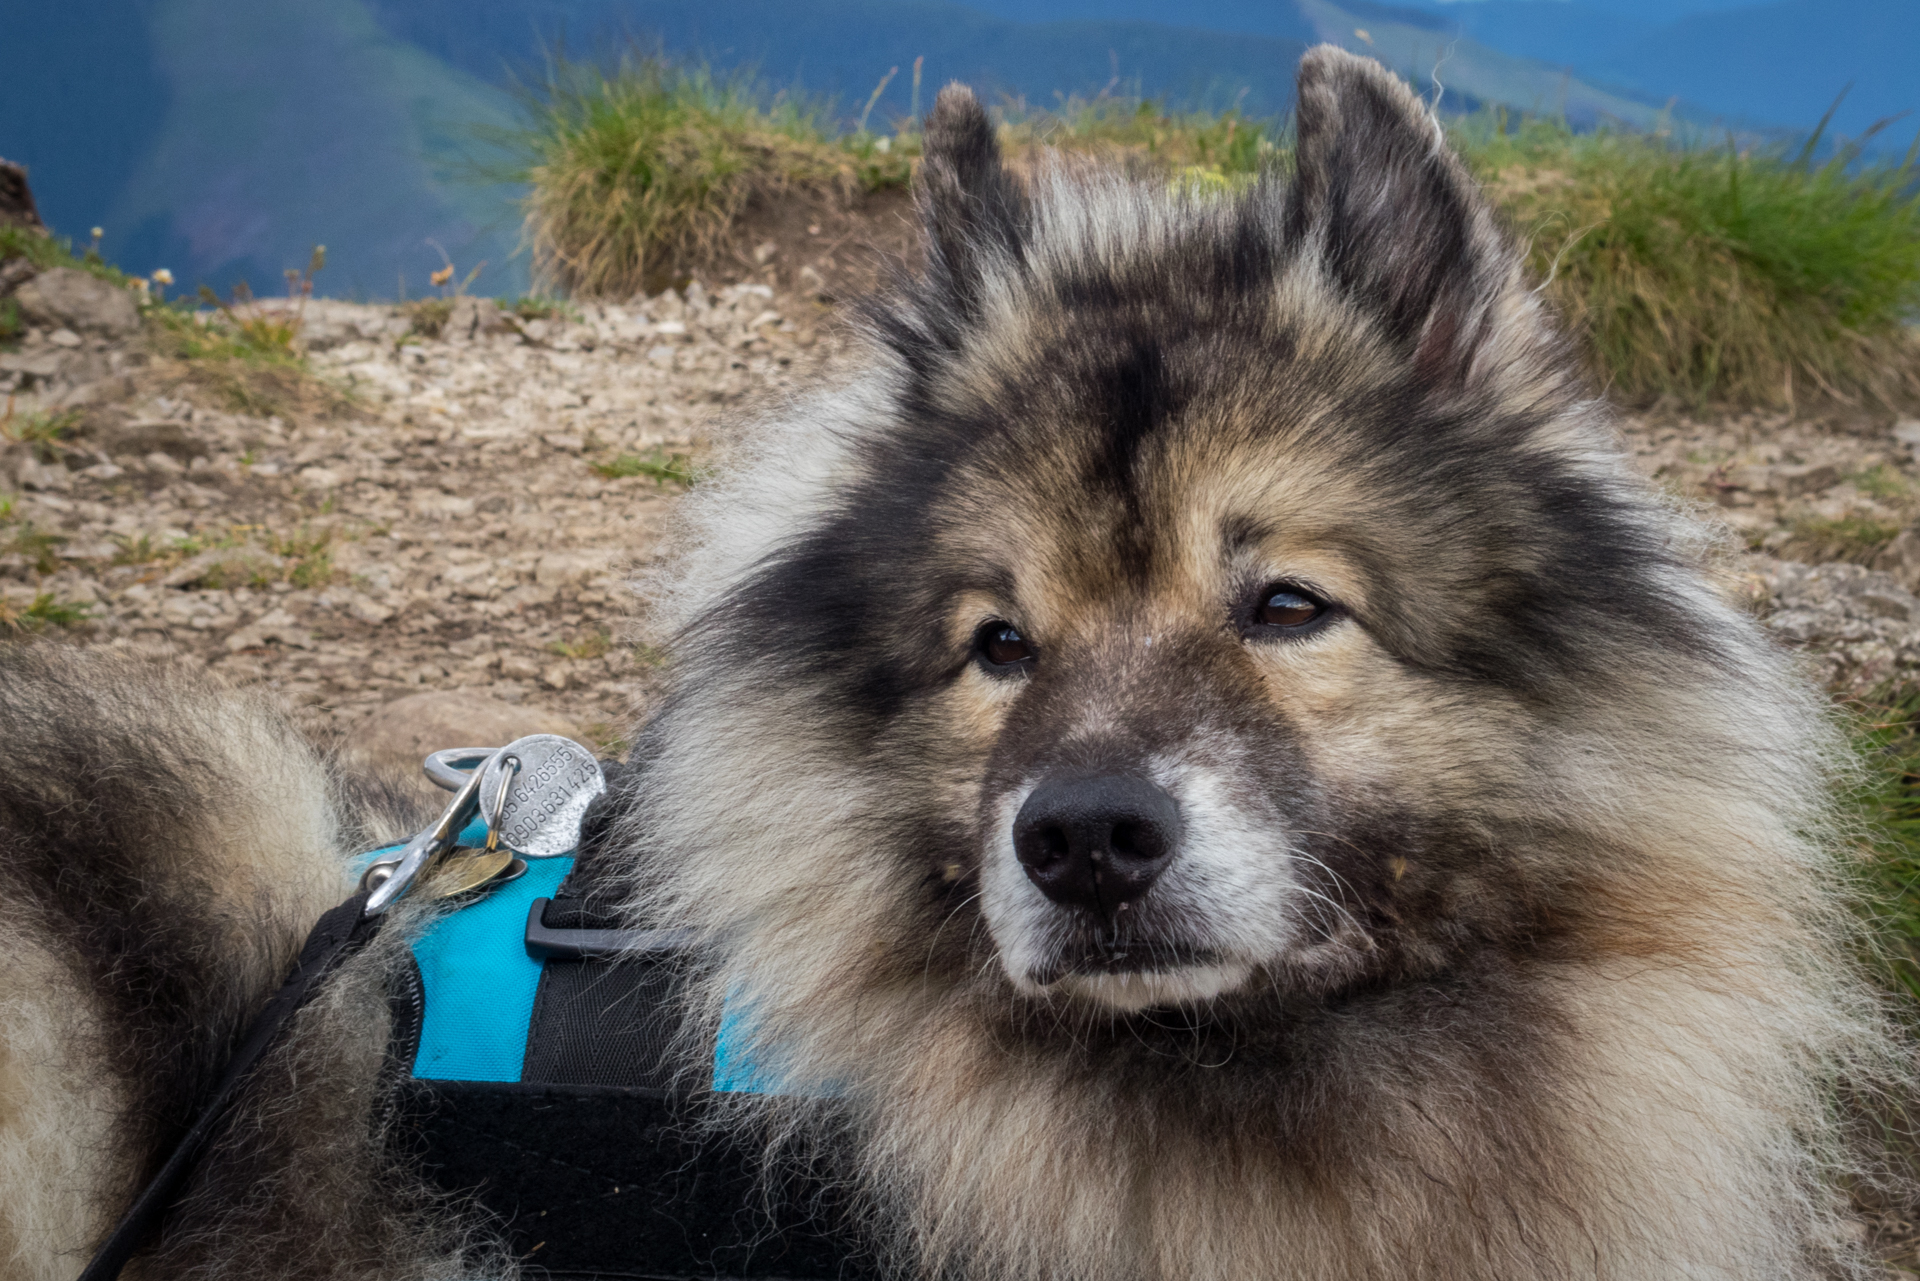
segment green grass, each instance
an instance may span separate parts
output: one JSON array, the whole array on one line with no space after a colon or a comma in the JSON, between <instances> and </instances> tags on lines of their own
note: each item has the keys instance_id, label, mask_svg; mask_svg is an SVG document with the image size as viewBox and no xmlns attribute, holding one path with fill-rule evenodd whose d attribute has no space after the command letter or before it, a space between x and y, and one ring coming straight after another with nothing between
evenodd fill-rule
<instances>
[{"instance_id":1,"label":"green grass","mask_svg":"<svg viewBox=\"0 0 1920 1281\"><path fill-rule=\"evenodd\" d=\"M233 553L229 556L213 556L192 585L205 588L265 587L282 580L298 588L317 588L336 582L342 575L333 562L336 531L303 526L291 532L280 532L258 525L234 525L222 530L202 530L160 545L148 534L115 537L117 548L110 563L120 566L153 566L166 570L205 553Z\"/></svg>"},{"instance_id":2,"label":"green grass","mask_svg":"<svg viewBox=\"0 0 1920 1281\"><path fill-rule=\"evenodd\" d=\"M1914 485L1897 467L1889 463L1881 463L1847 477L1858 490L1869 497L1883 503L1896 504L1912 504L1916 497Z\"/></svg>"},{"instance_id":3,"label":"green grass","mask_svg":"<svg viewBox=\"0 0 1920 1281\"><path fill-rule=\"evenodd\" d=\"M891 131L868 129L870 106L851 131L834 132L822 105L656 57L630 56L604 65L554 59L545 80L525 91L523 127L493 139L517 158L508 175L529 185L524 230L541 277L572 296L628 296L713 257L742 213L755 201L802 197L833 198L907 186L922 146L916 122L901 122ZM1038 145L1139 158L1150 164L1215 180L1244 177L1286 156L1276 128L1238 114L1170 113L1157 101L1104 97L1063 99L1055 110L1003 106L1003 139L1016 152Z\"/></svg>"},{"instance_id":4,"label":"green grass","mask_svg":"<svg viewBox=\"0 0 1920 1281\"><path fill-rule=\"evenodd\" d=\"M577 641L551 641L546 648L551 652L564 658L576 660L588 660L604 656L612 647L612 637L608 631L598 630L587 634Z\"/></svg>"},{"instance_id":5,"label":"green grass","mask_svg":"<svg viewBox=\"0 0 1920 1281\"><path fill-rule=\"evenodd\" d=\"M23 257L42 271L63 267L80 268L116 285L127 286L134 278L104 260L95 244L80 254L73 253L70 240L12 225L0 225L0 262Z\"/></svg>"},{"instance_id":6,"label":"green grass","mask_svg":"<svg viewBox=\"0 0 1920 1281\"><path fill-rule=\"evenodd\" d=\"M1859 897L1871 927L1874 965L1889 987L1920 999L1920 691L1910 690L1889 695L1856 711L1851 740L1864 767L1856 787L1845 797L1847 808L1858 819Z\"/></svg>"},{"instance_id":7,"label":"green grass","mask_svg":"<svg viewBox=\"0 0 1920 1281\"><path fill-rule=\"evenodd\" d=\"M402 309L410 320L409 333L426 338L435 338L439 337L451 315L454 300L450 297L430 297L404 303Z\"/></svg>"},{"instance_id":8,"label":"green grass","mask_svg":"<svg viewBox=\"0 0 1920 1281\"><path fill-rule=\"evenodd\" d=\"M1000 107L1002 143L1015 155L1038 145L1067 151L1139 159L1150 165L1205 178L1234 180L1253 177L1268 167L1287 164L1291 153L1280 127L1230 111L1222 113L1169 111L1160 101L1130 97L1103 96L1095 98L1066 98L1055 109L1031 110L1018 103Z\"/></svg>"},{"instance_id":9,"label":"green grass","mask_svg":"<svg viewBox=\"0 0 1920 1281\"><path fill-rule=\"evenodd\" d=\"M303 300L312 293L313 277L325 264L325 248L316 245L304 272L287 272L292 310L251 308L252 297L243 284L232 301L222 300L202 286L199 301L213 310L199 315L191 301L150 302L145 279L132 277L103 260L96 244L77 256L67 241L9 226L0 228L0 261L23 257L44 271L65 266L85 270L112 284L140 286L148 341L155 354L173 363L178 379L213 392L226 408L258 416L337 411L352 407L345 392L313 376L298 345ZM23 327L16 301L0 299L0 344L17 338ZM40 443L51 448L53 436Z\"/></svg>"},{"instance_id":10,"label":"green grass","mask_svg":"<svg viewBox=\"0 0 1920 1281\"><path fill-rule=\"evenodd\" d=\"M58 549L69 541L66 537L36 529L31 522L26 522L0 540L0 549L22 556L36 573L43 576L55 573L59 568Z\"/></svg>"},{"instance_id":11,"label":"green grass","mask_svg":"<svg viewBox=\"0 0 1920 1281\"><path fill-rule=\"evenodd\" d=\"M1802 401L1893 402L1918 392L1914 343L1903 327L1920 311L1920 188L1912 164L1862 163L1850 148L1819 165L1802 152L1621 131L1577 135L1550 119L1511 122L1501 113L1485 113L1455 123L1454 139L1529 247L1532 268L1585 344L1595 376L1630 403L1674 395L1695 406L1717 403L1793 408Z\"/></svg>"},{"instance_id":12,"label":"green grass","mask_svg":"<svg viewBox=\"0 0 1920 1281\"><path fill-rule=\"evenodd\" d=\"M565 300L541 295L523 295L517 298L504 298L497 300L500 310L522 321L556 319L579 321L582 317L578 309Z\"/></svg>"},{"instance_id":13,"label":"green grass","mask_svg":"<svg viewBox=\"0 0 1920 1281\"><path fill-rule=\"evenodd\" d=\"M96 244L76 256L69 240L9 224L0 226L0 262L23 258L42 271L68 267L84 270L110 283L123 287L140 282L104 260ZM24 332L25 324L17 299L0 299L0 346L11 347Z\"/></svg>"},{"instance_id":14,"label":"green grass","mask_svg":"<svg viewBox=\"0 0 1920 1281\"><path fill-rule=\"evenodd\" d=\"M592 464L593 471L605 479L619 479L646 477L652 479L659 485L675 484L683 488L690 488L700 479L700 471L694 464L690 455L678 452L670 453L656 446L645 454L623 453L610 461Z\"/></svg>"},{"instance_id":15,"label":"green grass","mask_svg":"<svg viewBox=\"0 0 1920 1281\"><path fill-rule=\"evenodd\" d=\"M1844 561L1866 565L1901 532L1902 522L1859 513L1853 513L1835 518L1807 518L1794 521L1790 527L1790 540L1774 551L1774 555L1810 563Z\"/></svg>"},{"instance_id":16,"label":"green grass","mask_svg":"<svg viewBox=\"0 0 1920 1281\"><path fill-rule=\"evenodd\" d=\"M303 529L284 536L268 532L264 539L267 549L272 555L282 558L286 580L295 587L304 589L325 586L333 582L339 576L333 561L333 531Z\"/></svg>"},{"instance_id":17,"label":"green grass","mask_svg":"<svg viewBox=\"0 0 1920 1281\"><path fill-rule=\"evenodd\" d=\"M606 65L554 58L545 79L522 94L525 120L521 130L496 139L519 161L513 175L529 184L524 229L539 275L572 295L629 296L683 265L712 257L748 203L804 190L844 189L859 181L854 156L831 142L815 111L791 98L766 99L751 82L652 57L629 55Z\"/></svg>"},{"instance_id":18,"label":"green grass","mask_svg":"<svg viewBox=\"0 0 1920 1281\"><path fill-rule=\"evenodd\" d=\"M226 306L207 314L171 304L147 309L149 343L159 356L172 363L181 381L196 385L216 397L227 409L260 417L337 412L353 407L349 394L313 374L303 353L296 345L297 327L279 318L241 314Z\"/></svg>"},{"instance_id":19,"label":"green grass","mask_svg":"<svg viewBox=\"0 0 1920 1281\"><path fill-rule=\"evenodd\" d=\"M1814 164L1811 153L1620 128L1577 135L1560 122L1493 111L1454 121L1451 135L1528 248L1531 268L1585 346L1593 379L1630 404L1672 396L1692 406L1797 407L1807 403L1906 404L1920 397L1920 349L1906 327L1920 314L1920 178L1913 166L1861 161L1856 145ZM657 286L712 255L753 200L903 186L921 149L915 123L834 134L817 106L656 58L631 57L603 66L555 60L545 81L527 95L524 126L506 141L522 160L514 175L530 183L525 231L543 277L572 296L622 295ZM1015 157L1038 145L1114 157L1208 187L1230 188L1290 160L1289 140L1279 126L1235 113L1174 112L1157 102L1105 94L1036 111L1019 102L999 105L1002 139Z\"/></svg>"},{"instance_id":20,"label":"green grass","mask_svg":"<svg viewBox=\"0 0 1920 1281\"><path fill-rule=\"evenodd\" d=\"M0 598L0 636L10 633L38 633L50 628L74 628L83 625L90 618L91 606L82 603L63 601L50 592L41 592L24 608L12 605L4 598Z\"/></svg>"},{"instance_id":21,"label":"green grass","mask_svg":"<svg viewBox=\"0 0 1920 1281\"><path fill-rule=\"evenodd\" d=\"M0 440L29 444L41 462L52 462L58 455L60 444L71 432L80 419L79 410L57 413L42 411L16 417L10 410L0 420Z\"/></svg>"}]
</instances>

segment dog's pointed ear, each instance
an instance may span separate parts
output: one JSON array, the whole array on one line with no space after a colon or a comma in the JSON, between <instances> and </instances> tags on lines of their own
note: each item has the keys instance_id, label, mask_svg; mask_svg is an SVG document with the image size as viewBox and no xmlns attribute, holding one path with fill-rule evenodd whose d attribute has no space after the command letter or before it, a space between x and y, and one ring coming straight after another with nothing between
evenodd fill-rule
<instances>
[{"instance_id":1,"label":"dog's pointed ear","mask_svg":"<svg viewBox=\"0 0 1920 1281\"><path fill-rule=\"evenodd\" d=\"M1325 269L1333 284L1378 321L1392 340L1409 348L1422 378L1457 387L1475 381L1514 349L1501 338L1547 333L1538 307L1523 287L1521 266L1472 177L1445 141L1440 125L1408 86L1376 62L1324 44L1309 51L1299 66L1296 171L1285 214L1287 244Z\"/></svg>"},{"instance_id":2,"label":"dog's pointed ear","mask_svg":"<svg viewBox=\"0 0 1920 1281\"><path fill-rule=\"evenodd\" d=\"M991 121L970 89L955 82L941 91L925 126L918 200L928 236L929 274L946 287L961 310L970 315L977 310L984 278L996 268L1018 262L1027 233L1031 208L1021 184L1006 170Z\"/></svg>"}]
</instances>

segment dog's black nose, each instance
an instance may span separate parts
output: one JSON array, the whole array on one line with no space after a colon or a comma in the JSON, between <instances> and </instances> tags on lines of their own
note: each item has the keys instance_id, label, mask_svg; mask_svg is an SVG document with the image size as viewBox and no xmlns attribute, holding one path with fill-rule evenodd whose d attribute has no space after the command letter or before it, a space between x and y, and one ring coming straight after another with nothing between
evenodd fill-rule
<instances>
[{"instance_id":1,"label":"dog's black nose","mask_svg":"<svg viewBox=\"0 0 1920 1281\"><path fill-rule=\"evenodd\" d=\"M1177 805L1165 791L1146 780L1132 775L1105 774L1049 779L1034 789L1017 815L1013 831L1015 851L1029 878L1054 902L1111 915L1121 906L1140 898L1172 860L1178 842L1180 823Z\"/></svg>"}]
</instances>

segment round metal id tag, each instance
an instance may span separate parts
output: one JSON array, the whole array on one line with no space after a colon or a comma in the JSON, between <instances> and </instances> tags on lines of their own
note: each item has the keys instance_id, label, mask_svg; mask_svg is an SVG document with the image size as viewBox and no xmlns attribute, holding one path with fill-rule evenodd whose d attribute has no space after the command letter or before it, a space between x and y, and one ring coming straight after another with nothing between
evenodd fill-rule
<instances>
[{"instance_id":1,"label":"round metal id tag","mask_svg":"<svg viewBox=\"0 0 1920 1281\"><path fill-rule=\"evenodd\" d=\"M606 781L597 760L588 749L560 735L538 734L520 738L492 757L483 770L478 793L485 798L496 795L503 771L511 771L497 825L498 842L525 858L550 858L572 853L578 846L582 821L591 802L606 791Z\"/></svg>"}]
</instances>

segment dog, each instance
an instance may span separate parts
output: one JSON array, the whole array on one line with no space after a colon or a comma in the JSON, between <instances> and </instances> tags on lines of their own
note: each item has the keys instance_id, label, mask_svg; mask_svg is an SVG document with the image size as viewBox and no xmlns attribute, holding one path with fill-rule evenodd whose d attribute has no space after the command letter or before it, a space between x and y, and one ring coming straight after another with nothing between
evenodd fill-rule
<instances>
[{"instance_id":1,"label":"dog","mask_svg":"<svg viewBox=\"0 0 1920 1281\"><path fill-rule=\"evenodd\" d=\"M1906 1048L1859 970L1831 793L1846 754L1818 693L1712 581L1712 537L1636 477L1513 246L1421 100L1375 63L1323 46L1300 65L1293 170L1226 193L1057 160L1011 171L974 96L950 86L928 119L919 182L925 269L866 308L859 370L775 412L680 506L679 555L643 588L673 655L669 693L638 733L611 820L626 920L692 931L701 943L684 998L689 1037L724 1023L774 1090L729 1098L706 1125L831 1162L876 1255L897 1275L1024 1281L1835 1277L1871 1273L1845 1189L1877 1168L1846 1100L1906 1084ZM259 704L93 658L16 647L0 656L0 866L7 959L0 985L0 1251L19 1278L69 1278L138 1186L317 915L351 890L343 856L396 830L390 805L351 790ZM339 971L256 1079L140 1275L452 1277L511 1272L479 1224L388 1153L376 1124L397 928Z\"/></svg>"}]
</instances>

